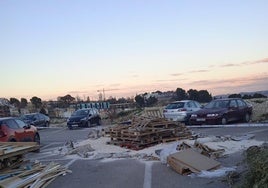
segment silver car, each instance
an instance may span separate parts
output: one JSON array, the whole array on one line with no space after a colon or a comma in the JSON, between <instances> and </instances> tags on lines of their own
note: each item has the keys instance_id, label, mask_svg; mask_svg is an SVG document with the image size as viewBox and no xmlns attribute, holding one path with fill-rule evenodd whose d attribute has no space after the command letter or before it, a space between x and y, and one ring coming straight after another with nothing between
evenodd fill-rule
<instances>
[{"instance_id":1,"label":"silver car","mask_svg":"<svg viewBox=\"0 0 268 188\"><path fill-rule=\"evenodd\" d=\"M184 100L180 101L176 101L171 103L166 106L163 112L164 117L169 120L176 121L178 121L188 123L190 117L192 113L201 109L201 105L197 101L189 100Z\"/></svg>"}]
</instances>

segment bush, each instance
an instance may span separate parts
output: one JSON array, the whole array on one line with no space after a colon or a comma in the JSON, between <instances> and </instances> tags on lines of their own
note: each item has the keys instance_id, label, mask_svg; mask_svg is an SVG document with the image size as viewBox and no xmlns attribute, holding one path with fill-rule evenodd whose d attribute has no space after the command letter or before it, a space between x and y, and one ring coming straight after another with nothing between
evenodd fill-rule
<instances>
[{"instance_id":1,"label":"bush","mask_svg":"<svg viewBox=\"0 0 268 188\"><path fill-rule=\"evenodd\" d=\"M245 180L242 186L242 187L251 188L267 188L268 186L268 146L267 144L261 147L255 146L253 146L247 149L246 154L246 161L248 166L248 170L249 170L245 177Z\"/></svg>"}]
</instances>

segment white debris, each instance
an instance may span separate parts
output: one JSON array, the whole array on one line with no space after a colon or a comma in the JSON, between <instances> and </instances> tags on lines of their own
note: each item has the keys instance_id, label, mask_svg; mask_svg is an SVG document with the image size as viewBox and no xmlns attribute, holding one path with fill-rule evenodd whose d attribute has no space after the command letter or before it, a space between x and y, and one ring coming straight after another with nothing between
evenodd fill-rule
<instances>
[{"instance_id":1,"label":"white debris","mask_svg":"<svg viewBox=\"0 0 268 188\"><path fill-rule=\"evenodd\" d=\"M222 167L222 168L212 171L201 171L201 172L197 174L193 173L190 175L193 179L195 177L210 178L214 178L221 177L227 175L228 172L235 171L236 169L236 167Z\"/></svg>"}]
</instances>

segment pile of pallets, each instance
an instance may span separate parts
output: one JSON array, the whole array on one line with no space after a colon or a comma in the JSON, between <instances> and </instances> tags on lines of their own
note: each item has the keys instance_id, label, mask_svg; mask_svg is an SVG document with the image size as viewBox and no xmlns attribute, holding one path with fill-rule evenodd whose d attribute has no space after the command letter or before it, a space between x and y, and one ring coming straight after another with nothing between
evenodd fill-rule
<instances>
[{"instance_id":1,"label":"pile of pallets","mask_svg":"<svg viewBox=\"0 0 268 188\"><path fill-rule=\"evenodd\" d=\"M136 150L142 149L156 144L184 139L191 138L192 135L190 130L183 124L178 123L166 120L165 118L160 118L136 117L135 116L132 120L130 125L119 125L111 127L105 134L110 134L111 140L108 144L118 145L124 147Z\"/></svg>"}]
</instances>

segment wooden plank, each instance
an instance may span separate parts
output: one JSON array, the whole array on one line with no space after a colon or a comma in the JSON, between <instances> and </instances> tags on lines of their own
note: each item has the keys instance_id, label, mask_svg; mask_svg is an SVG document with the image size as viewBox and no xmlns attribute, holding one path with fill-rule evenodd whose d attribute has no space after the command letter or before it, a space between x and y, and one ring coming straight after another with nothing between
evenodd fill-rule
<instances>
[{"instance_id":1,"label":"wooden plank","mask_svg":"<svg viewBox=\"0 0 268 188\"><path fill-rule=\"evenodd\" d=\"M32 151L38 150L41 147L35 142L1 142L0 145L4 146L8 146L8 148L6 149L1 149L0 152L0 160L2 160L11 157L24 154L29 152Z\"/></svg>"},{"instance_id":2,"label":"wooden plank","mask_svg":"<svg viewBox=\"0 0 268 188\"><path fill-rule=\"evenodd\" d=\"M192 149L186 149L181 151L170 155L169 157L169 161L175 161L176 164L182 166L177 168L180 169L188 169L192 171L193 172L199 172L203 170L210 170L218 168L220 165L220 163L197 152Z\"/></svg>"}]
</instances>

